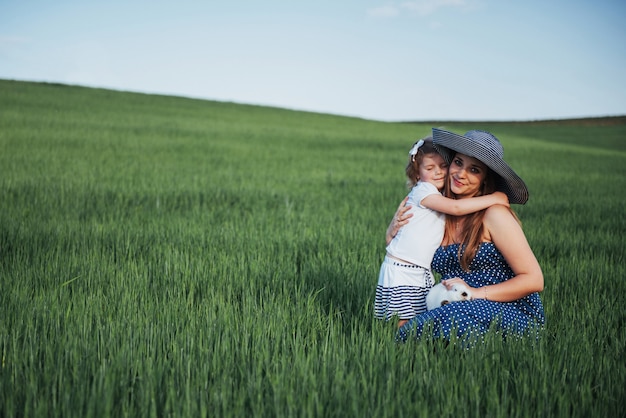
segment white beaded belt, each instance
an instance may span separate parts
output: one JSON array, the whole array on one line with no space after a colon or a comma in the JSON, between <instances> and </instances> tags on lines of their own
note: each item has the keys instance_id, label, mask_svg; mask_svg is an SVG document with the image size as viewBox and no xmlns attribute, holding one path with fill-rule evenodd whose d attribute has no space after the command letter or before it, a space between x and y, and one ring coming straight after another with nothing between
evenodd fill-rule
<instances>
[{"instance_id":1,"label":"white beaded belt","mask_svg":"<svg viewBox=\"0 0 626 418\"><path fill-rule=\"evenodd\" d=\"M392 261L393 265L402 267L411 268L424 268L420 266L419 265L411 264L406 264L395 261Z\"/></svg>"}]
</instances>

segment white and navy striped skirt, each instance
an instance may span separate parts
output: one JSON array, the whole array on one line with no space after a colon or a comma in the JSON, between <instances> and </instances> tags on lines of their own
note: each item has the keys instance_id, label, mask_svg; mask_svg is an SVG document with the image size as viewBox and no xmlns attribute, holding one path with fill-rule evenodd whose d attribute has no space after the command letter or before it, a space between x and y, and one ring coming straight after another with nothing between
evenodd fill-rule
<instances>
[{"instance_id":1,"label":"white and navy striped skirt","mask_svg":"<svg viewBox=\"0 0 626 418\"><path fill-rule=\"evenodd\" d=\"M376 318L388 320L395 316L399 319L411 319L417 315L426 311L426 295L435 282L430 270L420 266L402 263L386 256L381 266L376 292L374 308Z\"/></svg>"}]
</instances>

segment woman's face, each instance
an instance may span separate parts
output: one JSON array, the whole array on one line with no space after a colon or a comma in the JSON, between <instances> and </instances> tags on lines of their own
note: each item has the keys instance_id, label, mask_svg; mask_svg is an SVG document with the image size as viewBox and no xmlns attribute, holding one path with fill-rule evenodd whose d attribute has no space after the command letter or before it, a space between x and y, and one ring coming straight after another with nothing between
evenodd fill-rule
<instances>
[{"instance_id":1,"label":"woman's face","mask_svg":"<svg viewBox=\"0 0 626 418\"><path fill-rule=\"evenodd\" d=\"M458 198L474 197L479 193L482 184L488 173L488 167L477 159L460 153L456 153L449 168L450 191Z\"/></svg>"}]
</instances>

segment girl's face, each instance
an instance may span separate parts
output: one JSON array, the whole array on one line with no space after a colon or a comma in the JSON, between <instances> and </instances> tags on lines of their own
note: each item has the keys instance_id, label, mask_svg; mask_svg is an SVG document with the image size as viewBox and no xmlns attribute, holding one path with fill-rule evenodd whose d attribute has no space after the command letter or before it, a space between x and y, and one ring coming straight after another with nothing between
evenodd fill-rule
<instances>
[{"instance_id":1,"label":"girl's face","mask_svg":"<svg viewBox=\"0 0 626 418\"><path fill-rule=\"evenodd\" d=\"M479 192L484 181L488 173L488 167L477 159L463 154L457 153L452 160L449 170L450 191L458 198L464 198L476 196Z\"/></svg>"},{"instance_id":2,"label":"girl's face","mask_svg":"<svg viewBox=\"0 0 626 418\"><path fill-rule=\"evenodd\" d=\"M443 187L445 182L445 178L448 172L448 166L441 155L437 154L423 154L422 160L419 166L419 177L420 181L428 182L434 185L440 191Z\"/></svg>"}]
</instances>

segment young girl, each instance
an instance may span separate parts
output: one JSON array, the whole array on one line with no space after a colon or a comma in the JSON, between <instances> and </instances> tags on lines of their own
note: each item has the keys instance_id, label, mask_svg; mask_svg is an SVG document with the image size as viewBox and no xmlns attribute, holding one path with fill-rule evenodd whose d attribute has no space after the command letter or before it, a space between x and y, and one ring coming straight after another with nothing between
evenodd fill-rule
<instances>
[{"instance_id":1,"label":"young girl","mask_svg":"<svg viewBox=\"0 0 626 418\"><path fill-rule=\"evenodd\" d=\"M426 310L425 298L434 281L430 266L436 249L440 246L444 234L445 214L458 216L479 211L496 204L509 206L507 195L501 192L469 199L457 200L445 197L441 194L448 171L448 165L433 146L432 137L427 137L415 143L409 153L410 158L406 168L407 184L412 189L401 205L411 205L409 212L410 222L396 222L396 216L387 233L387 253L380 270L375 299L375 318L388 320L395 316L399 317L398 328L409 320Z\"/></svg>"}]
</instances>

